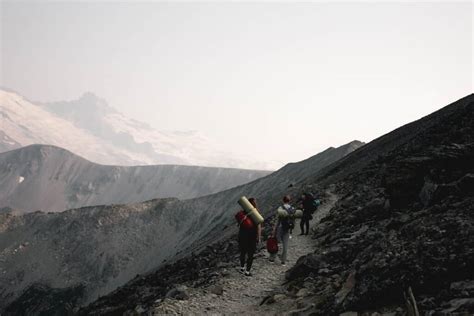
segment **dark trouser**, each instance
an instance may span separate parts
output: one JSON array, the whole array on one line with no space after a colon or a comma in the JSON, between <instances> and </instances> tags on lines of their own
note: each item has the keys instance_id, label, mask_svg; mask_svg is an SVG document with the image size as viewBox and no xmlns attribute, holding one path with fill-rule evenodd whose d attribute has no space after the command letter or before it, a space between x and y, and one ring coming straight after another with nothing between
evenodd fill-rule
<instances>
[{"instance_id":1,"label":"dark trouser","mask_svg":"<svg viewBox=\"0 0 474 316\"><path fill-rule=\"evenodd\" d=\"M310 233L309 232L309 225L310 217L307 217L305 216L301 218L300 223L301 234L305 234L304 226L305 228L306 226L306 234Z\"/></svg>"},{"instance_id":2,"label":"dark trouser","mask_svg":"<svg viewBox=\"0 0 474 316\"><path fill-rule=\"evenodd\" d=\"M256 230L249 231L241 230L239 232L239 237L238 242L239 240L240 262L240 266L243 268L246 262L246 271L250 271L252 265L254 253L256 252L257 234Z\"/></svg>"},{"instance_id":3,"label":"dark trouser","mask_svg":"<svg viewBox=\"0 0 474 316\"><path fill-rule=\"evenodd\" d=\"M250 271L253 262L253 258L255 251L255 249L251 247L246 248L248 249L240 249L240 266L243 268L246 262L246 270L249 271ZM246 257L247 255L247 259L246 261Z\"/></svg>"}]
</instances>

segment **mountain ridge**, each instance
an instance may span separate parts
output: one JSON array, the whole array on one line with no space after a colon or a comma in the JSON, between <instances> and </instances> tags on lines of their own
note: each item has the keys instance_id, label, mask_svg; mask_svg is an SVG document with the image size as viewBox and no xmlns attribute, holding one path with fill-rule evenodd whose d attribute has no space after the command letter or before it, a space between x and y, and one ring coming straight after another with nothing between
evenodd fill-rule
<instances>
[{"instance_id":1,"label":"mountain ridge","mask_svg":"<svg viewBox=\"0 0 474 316\"><path fill-rule=\"evenodd\" d=\"M175 197L181 199L193 198L214 193L255 180L270 173L265 171L193 166L169 165L121 166L111 166L94 163L67 150L53 145L42 145L34 144L0 154L0 206L7 206L27 212L41 209L47 211L61 211L72 208L96 205L132 203L158 198Z\"/></svg>"}]
</instances>

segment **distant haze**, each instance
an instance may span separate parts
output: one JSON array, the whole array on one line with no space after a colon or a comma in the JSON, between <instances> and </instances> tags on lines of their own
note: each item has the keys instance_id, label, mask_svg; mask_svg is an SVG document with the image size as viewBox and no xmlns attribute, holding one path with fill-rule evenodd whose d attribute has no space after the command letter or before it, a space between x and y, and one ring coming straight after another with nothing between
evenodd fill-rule
<instances>
[{"instance_id":1,"label":"distant haze","mask_svg":"<svg viewBox=\"0 0 474 316\"><path fill-rule=\"evenodd\" d=\"M355 139L369 141L393 129L432 112L468 94L473 92L472 3L336 3L192 3L32 2L1 1L0 6L1 35L0 85L13 89L32 100L45 102L76 99L88 90L103 98L114 108L159 130L196 130L214 140L226 151L247 153L274 166L306 158L330 146L337 146Z\"/></svg>"}]
</instances>

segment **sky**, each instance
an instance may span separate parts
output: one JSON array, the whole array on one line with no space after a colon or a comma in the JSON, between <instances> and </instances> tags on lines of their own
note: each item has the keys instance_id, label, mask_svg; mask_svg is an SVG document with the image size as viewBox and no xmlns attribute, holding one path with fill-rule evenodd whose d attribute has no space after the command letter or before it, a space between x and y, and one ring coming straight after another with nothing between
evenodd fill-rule
<instances>
[{"instance_id":1,"label":"sky","mask_svg":"<svg viewBox=\"0 0 474 316\"><path fill-rule=\"evenodd\" d=\"M473 2L396 2L386 3L364 2L307 2L303 3L275 2L87 2L1 1L0 85L15 90L29 99L43 102L76 99L86 91L91 91L128 116L147 123L159 130L196 130L214 140L227 151L252 153L259 160L285 162L302 160L331 146L338 146L356 139L367 142L472 93L473 89Z\"/></svg>"}]
</instances>

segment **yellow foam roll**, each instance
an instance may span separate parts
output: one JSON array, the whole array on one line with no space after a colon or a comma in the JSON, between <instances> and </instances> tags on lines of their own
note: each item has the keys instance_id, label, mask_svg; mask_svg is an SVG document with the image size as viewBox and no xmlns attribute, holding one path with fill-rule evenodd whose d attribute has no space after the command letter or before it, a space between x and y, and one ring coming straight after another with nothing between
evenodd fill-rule
<instances>
[{"instance_id":1,"label":"yellow foam roll","mask_svg":"<svg viewBox=\"0 0 474 316\"><path fill-rule=\"evenodd\" d=\"M243 209L246 213L256 225L263 223L264 219L263 218L258 211L248 200L245 196L242 196L238 201L238 203Z\"/></svg>"}]
</instances>

